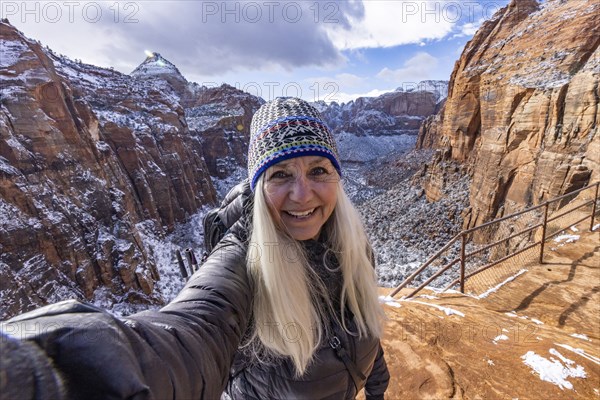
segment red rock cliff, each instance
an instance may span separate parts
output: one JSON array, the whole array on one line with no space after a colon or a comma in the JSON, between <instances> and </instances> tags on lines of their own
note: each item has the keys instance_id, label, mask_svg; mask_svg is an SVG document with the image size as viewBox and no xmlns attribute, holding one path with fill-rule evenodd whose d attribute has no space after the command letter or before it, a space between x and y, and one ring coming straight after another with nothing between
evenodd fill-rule
<instances>
[{"instance_id":1,"label":"red rock cliff","mask_svg":"<svg viewBox=\"0 0 600 400\"><path fill-rule=\"evenodd\" d=\"M189 128L181 98L192 101L196 91L188 89L182 76L174 87L168 80L142 76L131 76L69 60L41 47L38 42L27 39L11 25L3 22L0 26L2 96L0 110L0 306L0 319L48 303L71 297L94 299L99 288L107 288L112 302L161 302L161 296L153 287L159 278L152 248L144 239L149 235L159 239L206 204L215 204L216 194L205 160L203 139ZM254 110L247 109L244 116L247 120Z\"/></svg>"},{"instance_id":2,"label":"red rock cliff","mask_svg":"<svg viewBox=\"0 0 600 400\"><path fill-rule=\"evenodd\" d=\"M600 144L598 139L600 56L600 3L596 1L573 1L551 0L540 5L534 0L514 0L483 25L465 48L452 73L448 98L443 111L423 123L417 143L422 147L440 148L445 158L466 164L473 179L470 189L470 210L466 213L465 226L470 227L573 190L600 179ZM444 163L439 161L428 169L429 180L424 187L433 200L439 192Z\"/></svg>"}]
</instances>

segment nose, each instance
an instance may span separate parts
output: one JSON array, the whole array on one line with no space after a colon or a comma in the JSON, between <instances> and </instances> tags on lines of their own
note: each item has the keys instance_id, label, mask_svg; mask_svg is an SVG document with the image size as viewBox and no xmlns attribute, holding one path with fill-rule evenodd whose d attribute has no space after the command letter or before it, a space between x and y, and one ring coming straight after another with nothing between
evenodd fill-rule
<instances>
[{"instance_id":1,"label":"nose","mask_svg":"<svg viewBox=\"0 0 600 400\"><path fill-rule=\"evenodd\" d=\"M311 199L313 194L311 184L307 177L303 175L299 175L294 181L290 189L289 195L289 199L295 202L300 204L307 203Z\"/></svg>"}]
</instances>

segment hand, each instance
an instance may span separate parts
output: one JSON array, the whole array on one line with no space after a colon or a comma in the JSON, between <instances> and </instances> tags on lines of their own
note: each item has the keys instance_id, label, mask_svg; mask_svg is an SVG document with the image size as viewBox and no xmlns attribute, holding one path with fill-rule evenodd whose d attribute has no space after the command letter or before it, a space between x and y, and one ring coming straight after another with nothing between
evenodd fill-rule
<instances>
[{"instance_id":1,"label":"hand","mask_svg":"<svg viewBox=\"0 0 600 400\"><path fill-rule=\"evenodd\" d=\"M0 400L11 399L61 400L66 398L63 382L59 372L53 366L51 361L46 355L35 343L28 341L22 341L6 335L0 332Z\"/></svg>"}]
</instances>

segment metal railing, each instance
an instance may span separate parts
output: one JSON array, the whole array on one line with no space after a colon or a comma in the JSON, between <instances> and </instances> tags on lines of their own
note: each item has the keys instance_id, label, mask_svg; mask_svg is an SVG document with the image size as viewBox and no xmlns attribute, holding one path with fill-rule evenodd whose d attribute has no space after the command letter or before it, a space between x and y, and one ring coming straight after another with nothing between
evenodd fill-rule
<instances>
[{"instance_id":1,"label":"metal railing","mask_svg":"<svg viewBox=\"0 0 600 400\"><path fill-rule=\"evenodd\" d=\"M524 256L530 261L536 258L542 265L546 242L565 230L590 218L590 230L593 229L599 193L600 182L593 184L545 202L539 205L472 228L459 233L400 284L389 296L393 297L410 283L420 278L420 285L405 297L410 298L435 281L443 277L446 283L452 281L445 287L444 292L459 283L461 292L465 293L465 284L467 280L501 264L505 265L502 271L498 270L490 279L494 281L501 279L498 275L513 272L514 267L522 267L524 260L514 261L515 257ZM490 280L481 284L491 288ZM539 253L532 250L539 245ZM555 215L550 213L561 211Z\"/></svg>"}]
</instances>

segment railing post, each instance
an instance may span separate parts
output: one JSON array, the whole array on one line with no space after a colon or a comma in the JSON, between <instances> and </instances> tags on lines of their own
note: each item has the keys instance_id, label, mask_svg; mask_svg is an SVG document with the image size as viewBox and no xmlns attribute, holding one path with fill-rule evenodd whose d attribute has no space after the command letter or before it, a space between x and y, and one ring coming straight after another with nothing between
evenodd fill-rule
<instances>
[{"instance_id":1,"label":"railing post","mask_svg":"<svg viewBox=\"0 0 600 400\"><path fill-rule=\"evenodd\" d=\"M465 260L466 238L466 233L463 232L461 236L461 243L460 264L460 290L464 295L465 289L465 266L466 260Z\"/></svg>"},{"instance_id":2,"label":"railing post","mask_svg":"<svg viewBox=\"0 0 600 400\"><path fill-rule=\"evenodd\" d=\"M542 236L540 246L540 250L539 263L543 265L543 255L545 243L548 214L549 202L547 201L544 205L544 218L542 226Z\"/></svg>"},{"instance_id":3,"label":"railing post","mask_svg":"<svg viewBox=\"0 0 600 400\"><path fill-rule=\"evenodd\" d=\"M594 199L593 203L591 216L590 231L594 230L593 229L594 223L594 218L596 210L596 203L598 199L599 188L600 186L600 182L598 182L597 184L596 182L596 187Z\"/></svg>"}]
</instances>

